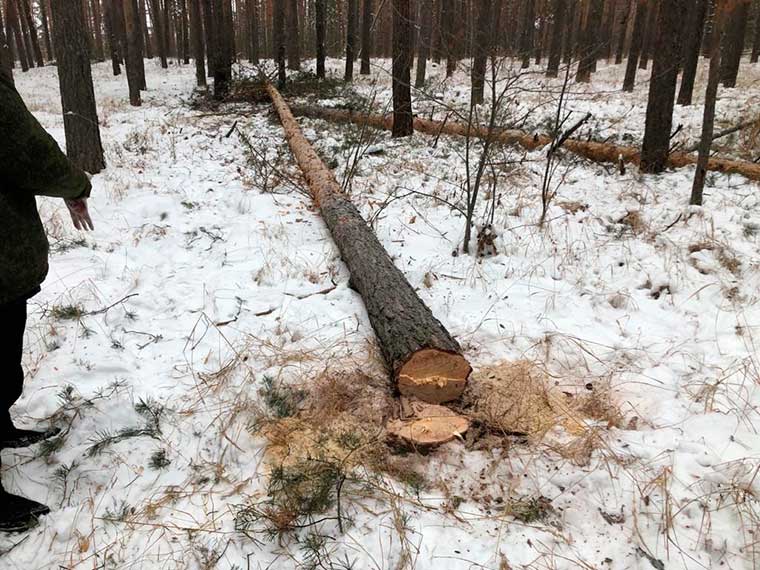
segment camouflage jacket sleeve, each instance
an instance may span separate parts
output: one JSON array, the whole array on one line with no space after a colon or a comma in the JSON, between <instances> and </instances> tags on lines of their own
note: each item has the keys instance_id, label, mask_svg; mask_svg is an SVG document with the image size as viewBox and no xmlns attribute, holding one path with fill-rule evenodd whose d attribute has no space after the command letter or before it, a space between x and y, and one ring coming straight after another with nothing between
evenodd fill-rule
<instances>
[{"instance_id":1,"label":"camouflage jacket sleeve","mask_svg":"<svg viewBox=\"0 0 760 570\"><path fill-rule=\"evenodd\" d=\"M56 142L44 129L28 110L12 83L0 73L0 192L7 193L23 192L35 195L65 198L71 199L89 196L91 188L87 175L69 161Z\"/></svg>"}]
</instances>

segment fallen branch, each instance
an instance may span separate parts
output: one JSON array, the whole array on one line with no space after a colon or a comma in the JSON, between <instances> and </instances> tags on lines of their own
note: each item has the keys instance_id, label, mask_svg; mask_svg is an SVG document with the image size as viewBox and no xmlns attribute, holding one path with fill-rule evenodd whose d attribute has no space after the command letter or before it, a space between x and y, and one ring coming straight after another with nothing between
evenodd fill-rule
<instances>
[{"instance_id":1,"label":"fallen branch","mask_svg":"<svg viewBox=\"0 0 760 570\"><path fill-rule=\"evenodd\" d=\"M518 145L529 150L535 150L551 144L553 139L547 135L535 134L513 129L498 129L490 134L487 126L475 125L469 126L465 123L455 122L439 122L418 117L414 118L414 129L418 132L434 136L440 133L458 136L472 136L483 139L491 138L497 143ZM640 161L640 148L599 142L568 139L564 144L564 149L595 162L619 164L620 162L638 165ZM375 114L358 113L351 110L329 109L316 106L294 105L291 110L295 115L341 123L352 123L358 125L366 125L391 131L393 120L391 115L386 116ZM760 165L746 161L721 158L710 158L706 170L730 174L739 174L751 180L760 181ZM698 157L690 152L672 152L668 158L668 166L678 168L695 165Z\"/></svg>"},{"instance_id":2,"label":"fallen branch","mask_svg":"<svg viewBox=\"0 0 760 570\"><path fill-rule=\"evenodd\" d=\"M343 192L332 172L327 168L303 134L282 96L272 85L268 83L267 90L284 129L291 150L306 180L311 193L351 275L350 285L361 295L387 365L402 394L435 404L455 400L461 396L471 369L458 344L422 301L380 243L357 209Z\"/></svg>"},{"instance_id":3,"label":"fallen branch","mask_svg":"<svg viewBox=\"0 0 760 570\"><path fill-rule=\"evenodd\" d=\"M760 123L760 117L752 120L741 123L733 127L720 131L713 136L712 140L714 141L745 129ZM685 147L684 152L696 152L699 148L699 142L686 148Z\"/></svg>"}]
</instances>

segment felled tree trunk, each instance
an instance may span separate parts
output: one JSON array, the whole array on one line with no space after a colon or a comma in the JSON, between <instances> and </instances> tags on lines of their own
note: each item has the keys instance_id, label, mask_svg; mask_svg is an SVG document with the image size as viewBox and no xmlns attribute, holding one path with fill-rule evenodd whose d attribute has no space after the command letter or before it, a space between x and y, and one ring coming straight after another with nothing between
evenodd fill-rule
<instances>
[{"instance_id":1,"label":"felled tree trunk","mask_svg":"<svg viewBox=\"0 0 760 570\"><path fill-rule=\"evenodd\" d=\"M283 98L273 86L268 85L267 89L283 126L287 140L307 182L312 195L351 274L351 285L361 295L388 367L402 395L416 398L434 404L455 400L462 394L471 369L458 344L422 301L389 256L356 208L342 191L331 171L327 168L304 136Z\"/></svg>"},{"instance_id":2,"label":"felled tree trunk","mask_svg":"<svg viewBox=\"0 0 760 570\"><path fill-rule=\"evenodd\" d=\"M488 126L474 125L470 127L465 123L434 121L415 117L413 125L415 131L435 136L442 134L460 136L467 136L485 139L490 136L495 143L519 145L529 150L535 150L551 144L553 139L549 136L510 129L498 129L489 135ZM597 162L618 164L621 160L625 163L639 165L641 158L639 148L599 142L568 139L561 148L590 160ZM295 115L321 119L339 123L352 123L361 126L365 125L380 129L391 130L393 121L391 116L361 113L348 110L330 109L313 106L294 105L290 108ZM707 165L707 170L729 174L740 174L751 180L760 181L760 164L745 161L711 157ZM678 168L697 164L697 158L694 154L681 152L670 152L667 158L667 167Z\"/></svg>"}]
</instances>

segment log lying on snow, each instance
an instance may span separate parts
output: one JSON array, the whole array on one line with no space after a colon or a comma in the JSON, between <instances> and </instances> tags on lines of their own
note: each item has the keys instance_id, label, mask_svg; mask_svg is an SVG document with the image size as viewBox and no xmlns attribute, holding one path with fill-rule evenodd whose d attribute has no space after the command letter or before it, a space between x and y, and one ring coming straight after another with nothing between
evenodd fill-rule
<instances>
[{"instance_id":1,"label":"log lying on snow","mask_svg":"<svg viewBox=\"0 0 760 570\"><path fill-rule=\"evenodd\" d=\"M279 116L292 152L308 184L311 193L351 274L351 285L362 297L385 359L402 395L417 398L427 403L438 404L458 399L462 394L471 369L458 344L419 297L384 249L357 209L342 191L333 174L322 161L304 136L283 98L273 86L267 84L267 91Z\"/></svg>"},{"instance_id":2,"label":"log lying on snow","mask_svg":"<svg viewBox=\"0 0 760 570\"><path fill-rule=\"evenodd\" d=\"M640 162L640 148L574 139L569 139L564 143L563 148L592 161L618 164L621 160L638 166ZM294 115L326 120L339 123L351 123L362 126L366 125L380 129L391 130L393 120L391 115L368 114L351 110L331 109L314 106L294 105L291 109ZM464 136L486 139L489 135L488 127L457 122L439 122L416 117L413 122L415 131L436 136L440 134ZM513 129L496 129L492 135L495 141L504 144L518 145L529 150L534 150L551 144L553 139L546 135L529 133ZM760 181L760 164L744 161L721 158L711 158L707 166L707 170L729 174L740 174L751 180ZM697 155L683 152L672 152L668 158L668 166L678 168L697 164Z\"/></svg>"}]
</instances>

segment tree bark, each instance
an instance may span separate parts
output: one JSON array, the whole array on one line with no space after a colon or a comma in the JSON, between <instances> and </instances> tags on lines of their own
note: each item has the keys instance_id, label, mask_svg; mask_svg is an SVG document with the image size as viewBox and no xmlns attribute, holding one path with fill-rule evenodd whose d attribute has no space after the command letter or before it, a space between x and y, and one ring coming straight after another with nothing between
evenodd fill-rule
<instances>
[{"instance_id":1,"label":"tree bark","mask_svg":"<svg viewBox=\"0 0 760 570\"><path fill-rule=\"evenodd\" d=\"M649 173L660 173L666 168L670 144L675 94L678 74L678 59L680 54L679 29L681 19L682 0L670 0L661 4L657 21L656 46L650 83L645 129L641 160L641 171Z\"/></svg>"},{"instance_id":2,"label":"tree bark","mask_svg":"<svg viewBox=\"0 0 760 570\"><path fill-rule=\"evenodd\" d=\"M142 83L140 71L140 66L143 62L141 48L141 32L139 24L139 17L136 0L113 0L116 2L122 2L124 25L126 40L125 61L129 92L130 102L132 106L141 106L141 95Z\"/></svg>"},{"instance_id":3,"label":"tree bark","mask_svg":"<svg viewBox=\"0 0 760 570\"><path fill-rule=\"evenodd\" d=\"M649 59L651 58L657 33L657 22L659 7L659 3L663 0L648 0L648 6L647 15L645 23L643 40L639 62L639 69L646 70L648 66Z\"/></svg>"},{"instance_id":4,"label":"tree bark","mask_svg":"<svg viewBox=\"0 0 760 570\"><path fill-rule=\"evenodd\" d=\"M0 9L0 74L13 83L13 62L10 47L10 43L7 38L6 33L6 28L2 12Z\"/></svg>"},{"instance_id":5,"label":"tree bark","mask_svg":"<svg viewBox=\"0 0 760 570\"><path fill-rule=\"evenodd\" d=\"M326 13L325 0L315 0L315 15L316 69L317 77L321 79L325 77L325 64L326 52L325 48L326 30Z\"/></svg>"},{"instance_id":6,"label":"tree bark","mask_svg":"<svg viewBox=\"0 0 760 570\"><path fill-rule=\"evenodd\" d=\"M563 42L562 33L566 26L565 21L567 0L553 0L553 18L551 32L551 38L549 59L546 73L547 77L557 77L561 60L562 52L562 44Z\"/></svg>"},{"instance_id":7,"label":"tree bark","mask_svg":"<svg viewBox=\"0 0 760 570\"><path fill-rule=\"evenodd\" d=\"M347 21L346 42L345 67L344 80L348 82L353 80L354 61L355 57L356 31L358 10L357 9L357 0L347 0Z\"/></svg>"},{"instance_id":8,"label":"tree bark","mask_svg":"<svg viewBox=\"0 0 760 570\"><path fill-rule=\"evenodd\" d=\"M55 23L53 39L58 56L57 65L62 104L67 155L74 164L87 172L94 174L100 172L105 166L91 72L88 44L83 11L71 6L68 0L52 0L51 6Z\"/></svg>"},{"instance_id":9,"label":"tree bark","mask_svg":"<svg viewBox=\"0 0 760 570\"><path fill-rule=\"evenodd\" d=\"M164 22L161 16L162 12L160 0L149 0L150 4L150 13L154 36L156 39L156 47L162 68L168 69L168 65L167 50L165 36Z\"/></svg>"},{"instance_id":10,"label":"tree bark","mask_svg":"<svg viewBox=\"0 0 760 570\"><path fill-rule=\"evenodd\" d=\"M576 82L586 83L590 81L592 71L595 69L596 64L601 48L599 37L600 32L603 6L601 0L590 0L590 7L586 24L582 29L582 40L580 43L580 59L576 77Z\"/></svg>"},{"instance_id":11,"label":"tree bark","mask_svg":"<svg viewBox=\"0 0 760 570\"><path fill-rule=\"evenodd\" d=\"M683 49L682 58L683 72L677 102L680 106L687 106L691 105L700 52L702 38L707 10L707 0L692 0L694 4L693 8L689 10L685 36L683 42Z\"/></svg>"},{"instance_id":12,"label":"tree bark","mask_svg":"<svg viewBox=\"0 0 760 570\"><path fill-rule=\"evenodd\" d=\"M422 3L421 8L422 12L421 19L421 35L418 43L417 62L416 70L415 87L419 89L423 88L425 83L426 78L427 62L430 56L432 37L433 0L421 0Z\"/></svg>"},{"instance_id":13,"label":"tree bark","mask_svg":"<svg viewBox=\"0 0 760 570\"><path fill-rule=\"evenodd\" d=\"M725 32L723 38L721 80L724 87L733 89L736 85L740 64L743 51L750 5L749 0L733 0L727 3L727 16Z\"/></svg>"},{"instance_id":14,"label":"tree bark","mask_svg":"<svg viewBox=\"0 0 760 570\"><path fill-rule=\"evenodd\" d=\"M113 2L121 0L104 0L103 9L105 28L108 41L110 55L113 75L117 76L121 74L121 52L123 48L120 45L119 37L115 29L114 18L114 11Z\"/></svg>"},{"instance_id":15,"label":"tree bark","mask_svg":"<svg viewBox=\"0 0 760 570\"><path fill-rule=\"evenodd\" d=\"M292 70L300 70L300 50L298 4L298 0L287 0L287 10L288 24L287 39L288 45L287 49L288 63L288 68Z\"/></svg>"},{"instance_id":16,"label":"tree bark","mask_svg":"<svg viewBox=\"0 0 760 570\"><path fill-rule=\"evenodd\" d=\"M702 132L695 176L693 183L690 204L695 205L702 205L703 199L703 192L706 175L709 165L710 153L713 140L716 103L720 79L722 34L725 24L725 0L718 0L713 18L713 28L711 37L710 56L710 64L703 116Z\"/></svg>"},{"instance_id":17,"label":"tree bark","mask_svg":"<svg viewBox=\"0 0 760 570\"><path fill-rule=\"evenodd\" d=\"M28 55L20 23L19 17L15 0L6 0L6 17L8 21L8 25L12 33L8 34L8 39L9 45L12 40L9 35L13 35L16 47L16 54L19 59L22 71L26 73L33 64L31 61L31 54Z\"/></svg>"},{"instance_id":18,"label":"tree bark","mask_svg":"<svg viewBox=\"0 0 760 570\"><path fill-rule=\"evenodd\" d=\"M189 7L191 43L192 44L193 56L195 60L196 74L196 83L198 87L206 87L205 51L204 46L200 0L188 0Z\"/></svg>"},{"instance_id":19,"label":"tree bark","mask_svg":"<svg viewBox=\"0 0 760 570\"><path fill-rule=\"evenodd\" d=\"M327 168L303 135L284 100L272 86L268 84L267 89L279 116L291 149L307 182L313 198L351 274L350 283L362 298L390 373L402 394L435 404L459 399L472 368L462 355L458 344L417 295L414 289L395 265L359 212L342 191L331 171ZM396 1L403 14L408 12Z\"/></svg>"},{"instance_id":20,"label":"tree bark","mask_svg":"<svg viewBox=\"0 0 760 570\"><path fill-rule=\"evenodd\" d=\"M471 79L471 105L482 104L484 99L485 77L488 57L490 49L491 35L492 0L478 0L479 10L476 27L475 50Z\"/></svg>"},{"instance_id":21,"label":"tree bark","mask_svg":"<svg viewBox=\"0 0 760 570\"><path fill-rule=\"evenodd\" d=\"M278 67L278 86L282 89L285 85L287 78L285 60L286 56L285 33L285 3L281 1L275 3L273 15L273 47L275 63Z\"/></svg>"},{"instance_id":22,"label":"tree bark","mask_svg":"<svg viewBox=\"0 0 760 570\"><path fill-rule=\"evenodd\" d=\"M45 52L48 60L55 60L55 54L52 45L49 20L49 0L39 0L40 17L43 33L43 39L45 48Z\"/></svg>"},{"instance_id":23,"label":"tree bark","mask_svg":"<svg viewBox=\"0 0 760 570\"><path fill-rule=\"evenodd\" d=\"M214 26L217 31L214 59L214 97L218 100L224 99L228 95L232 74L231 68L232 64L232 9L230 0L223 0L213 4L212 11L214 22Z\"/></svg>"},{"instance_id":24,"label":"tree bark","mask_svg":"<svg viewBox=\"0 0 760 570\"><path fill-rule=\"evenodd\" d=\"M100 3L100 0L92 0L93 27L95 38L95 57L96 61L101 62L105 61L105 55L103 34L102 27L102 15Z\"/></svg>"},{"instance_id":25,"label":"tree bark","mask_svg":"<svg viewBox=\"0 0 760 570\"><path fill-rule=\"evenodd\" d=\"M411 13L411 0L393 0L393 53L392 76L393 108L394 122L392 132L394 138L409 136L413 134L413 123L410 80L411 82L411 69L412 49L411 40L413 23Z\"/></svg>"},{"instance_id":26,"label":"tree bark","mask_svg":"<svg viewBox=\"0 0 760 570\"><path fill-rule=\"evenodd\" d=\"M362 32L361 37L361 60L360 75L370 75L370 61L372 46L372 32L373 10L373 0L363 0ZM433 0L425 0L430 4ZM430 8L432 11L432 4Z\"/></svg>"},{"instance_id":27,"label":"tree bark","mask_svg":"<svg viewBox=\"0 0 760 570\"><path fill-rule=\"evenodd\" d=\"M22 13L21 15L26 23L26 27L28 31L28 35L37 67L44 67L44 61L36 27L32 14L30 0L18 0Z\"/></svg>"},{"instance_id":28,"label":"tree bark","mask_svg":"<svg viewBox=\"0 0 760 570\"><path fill-rule=\"evenodd\" d=\"M414 128L416 132L434 136L446 135L486 139L490 137L495 144L518 145L528 150L533 151L551 145L554 139L547 135L510 129L491 129L486 125L473 125L461 122L448 121L442 122L414 117ZM602 163L618 164L621 160L626 164L641 165L641 148L569 138L563 145L562 149L592 161ZM300 105L294 105L290 108L295 115L341 123L347 123L387 130L392 130L393 118L389 115L368 114L364 112ZM760 181L760 164L745 161L719 158L710 158L706 170L722 173L742 175L751 180ZM697 155L685 152L671 152L667 158L667 167L679 168L697 164Z\"/></svg>"},{"instance_id":29,"label":"tree bark","mask_svg":"<svg viewBox=\"0 0 760 570\"><path fill-rule=\"evenodd\" d=\"M212 5L213 0L200 0L201 4L204 27L207 61L207 77L214 77L214 65L215 55L217 48L217 33L215 27Z\"/></svg>"},{"instance_id":30,"label":"tree bark","mask_svg":"<svg viewBox=\"0 0 760 570\"><path fill-rule=\"evenodd\" d=\"M520 28L520 55L522 59L522 68L526 69L530 67L530 58L533 48L535 27L534 29L535 15L535 0L524 0L523 4L522 21Z\"/></svg>"},{"instance_id":31,"label":"tree bark","mask_svg":"<svg viewBox=\"0 0 760 570\"><path fill-rule=\"evenodd\" d=\"M644 31L648 11L647 6L647 0L638 0L637 2L634 23L628 57L624 82L623 87L623 91L628 92L632 92L634 88L636 75L643 42Z\"/></svg>"},{"instance_id":32,"label":"tree bark","mask_svg":"<svg viewBox=\"0 0 760 570\"><path fill-rule=\"evenodd\" d=\"M454 29L454 23L456 18L454 0L441 0L442 4L442 11L441 16L443 31L442 29L443 42L447 60L447 64L446 69L447 77L451 77L455 71L458 63L457 58L456 43Z\"/></svg>"},{"instance_id":33,"label":"tree bark","mask_svg":"<svg viewBox=\"0 0 760 570\"><path fill-rule=\"evenodd\" d=\"M249 0L249 4L251 23L250 50L251 48L251 62L257 65L259 64L260 54L259 55L260 45L259 39L260 33L260 23L258 0Z\"/></svg>"},{"instance_id":34,"label":"tree bark","mask_svg":"<svg viewBox=\"0 0 760 570\"><path fill-rule=\"evenodd\" d=\"M760 58L760 1L756 2L755 18L754 23L755 31L754 38L751 55L750 63L757 63Z\"/></svg>"}]
</instances>

